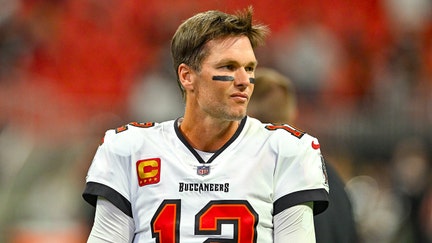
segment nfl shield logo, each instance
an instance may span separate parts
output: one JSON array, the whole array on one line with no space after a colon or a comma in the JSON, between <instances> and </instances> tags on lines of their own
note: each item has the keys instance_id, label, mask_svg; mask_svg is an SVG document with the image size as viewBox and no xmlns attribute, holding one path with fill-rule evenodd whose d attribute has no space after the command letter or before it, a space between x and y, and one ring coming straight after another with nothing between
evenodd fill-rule
<instances>
[{"instance_id":1,"label":"nfl shield logo","mask_svg":"<svg viewBox=\"0 0 432 243\"><path fill-rule=\"evenodd\" d=\"M197 169L197 174L203 176L208 175L210 171L210 167L208 166L198 166Z\"/></svg>"}]
</instances>

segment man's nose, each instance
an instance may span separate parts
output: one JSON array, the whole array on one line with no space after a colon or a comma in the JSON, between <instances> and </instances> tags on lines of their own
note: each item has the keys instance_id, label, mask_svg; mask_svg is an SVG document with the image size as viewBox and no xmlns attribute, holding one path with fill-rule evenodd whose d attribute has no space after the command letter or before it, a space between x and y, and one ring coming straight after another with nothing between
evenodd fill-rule
<instances>
[{"instance_id":1,"label":"man's nose","mask_svg":"<svg viewBox=\"0 0 432 243\"><path fill-rule=\"evenodd\" d=\"M244 69L239 69L236 73L234 81L236 86L237 85L246 86L250 84L251 74Z\"/></svg>"}]
</instances>

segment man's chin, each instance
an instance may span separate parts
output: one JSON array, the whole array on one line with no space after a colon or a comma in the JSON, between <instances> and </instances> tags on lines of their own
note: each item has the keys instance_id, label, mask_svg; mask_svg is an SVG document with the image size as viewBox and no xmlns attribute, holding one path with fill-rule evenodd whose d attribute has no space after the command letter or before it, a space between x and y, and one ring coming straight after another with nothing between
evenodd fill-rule
<instances>
[{"instance_id":1,"label":"man's chin","mask_svg":"<svg viewBox=\"0 0 432 243\"><path fill-rule=\"evenodd\" d=\"M235 121L239 121L243 119L246 115L246 113L241 113L243 114L232 114L231 116L227 117L227 120Z\"/></svg>"}]
</instances>

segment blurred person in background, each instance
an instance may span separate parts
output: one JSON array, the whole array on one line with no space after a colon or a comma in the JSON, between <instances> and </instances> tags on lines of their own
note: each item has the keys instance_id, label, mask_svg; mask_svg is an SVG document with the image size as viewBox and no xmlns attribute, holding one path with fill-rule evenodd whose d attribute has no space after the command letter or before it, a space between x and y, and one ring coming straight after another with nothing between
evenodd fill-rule
<instances>
[{"instance_id":1,"label":"blurred person in background","mask_svg":"<svg viewBox=\"0 0 432 243\"><path fill-rule=\"evenodd\" d=\"M274 69L261 67L257 69L255 73L255 82L254 93L251 99L248 110L248 115L261 121L276 124L295 124L296 119L298 114L296 92L293 82L286 76ZM316 243L344 243L349 242L351 243L358 242L358 236L351 203L347 193L344 188L344 183L333 166L326 162L330 191L330 198L329 208L321 214L316 216L314 220L316 235Z\"/></svg>"},{"instance_id":2,"label":"blurred person in background","mask_svg":"<svg viewBox=\"0 0 432 243\"><path fill-rule=\"evenodd\" d=\"M432 188L431 183L431 169L427 145L420 137L410 137L400 140L395 147L392 156L391 172L394 190L397 197L404 205L408 213L407 213L402 222L397 237L406 237L410 238L415 242L425 243L432 242L428 228L430 223L427 219L431 215L427 208L432 206L432 205L427 205L428 201L428 191Z\"/></svg>"},{"instance_id":3,"label":"blurred person in background","mask_svg":"<svg viewBox=\"0 0 432 243\"><path fill-rule=\"evenodd\" d=\"M254 52L255 47L263 44L268 30L266 26L252 23L252 7L232 15L217 11L198 13L181 24L173 37L171 47L178 82L186 102L184 116L175 120L158 123L133 123L108 131L94 158L88 173L84 198L96 208L94 224L87 242L149 242L155 240L161 242L315 242L313 215L324 211L328 204L328 185L326 180L325 167L316 138L288 126L267 127L257 120L246 116L246 109L253 90L254 74L257 62Z\"/></svg>"}]
</instances>

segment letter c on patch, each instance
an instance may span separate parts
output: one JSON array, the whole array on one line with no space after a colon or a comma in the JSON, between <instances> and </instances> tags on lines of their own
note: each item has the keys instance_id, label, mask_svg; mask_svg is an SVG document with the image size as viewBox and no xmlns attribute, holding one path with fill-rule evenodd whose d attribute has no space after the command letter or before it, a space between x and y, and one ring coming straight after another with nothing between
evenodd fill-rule
<instances>
[{"instance_id":1,"label":"letter c on patch","mask_svg":"<svg viewBox=\"0 0 432 243\"><path fill-rule=\"evenodd\" d=\"M146 185L158 183L160 179L160 175L161 163L160 158L151 158L153 159L138 160L136 164L137 173L139 186L144 186Z\"/></svg>"}]
</instances>

